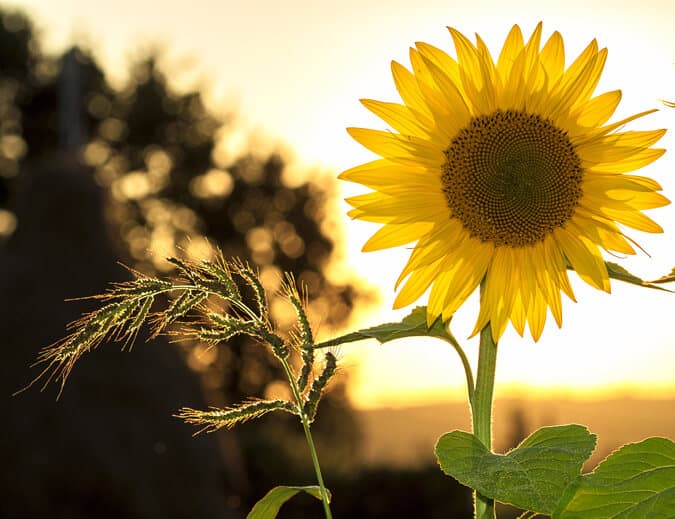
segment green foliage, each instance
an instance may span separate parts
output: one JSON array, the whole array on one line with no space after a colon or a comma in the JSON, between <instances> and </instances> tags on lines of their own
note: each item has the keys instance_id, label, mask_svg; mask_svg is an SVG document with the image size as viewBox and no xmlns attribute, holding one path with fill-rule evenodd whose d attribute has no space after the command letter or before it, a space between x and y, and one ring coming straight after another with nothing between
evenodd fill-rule
<instances>
[{"instance_id":1,"label":"green foliage","mask_svg":"<svg viewBox=\"0 0 675 519\"><path fill-rule=\"evenodd\" d=\"M300 390L304 391L307 385L308 379L312 369L314 354L314 341L312 329L306 316L303 309L306 305L307 295L306 291L301 295L297 290L293 276L288 274L285 282L285 286L288 298L296 313L298 321L298 331L296 338L301 350L303 365L300 373L298 377L297 384Z\"/></svg>"},{"instance_id":2,"label":"green foliage","mask_svg":"<svg viewBox=\"0 0 675 519\"><path fill-rule=\"evenodd\" d=\"M661 277L661 278L651 281L645 281L628 271L623 267L615 263L605 261L609 277L629 283L644 287L671 292L672 291L658 285L668 283L675 282L675 267L671 270L670 274Z\"/></svg>"},{"instance_id":3,"label":"green foliage","mask_svg":"<svg viewBox=\"0 0 675 519\"><path fill-rule=\"evenodd\" d=\"M302 421L320 487L276 487L255 506L249 517L275 517L281 505L301 489L317 496L323 501L326 517L330 518L327 490L324 486L309 426L314 419L320 399L337 366L337 360L331 352L325 353L325 364L320 374L308 384L314 363L313 337L302 299L299 294L292 277L288 275L282 287L284 294L296 311L297 325L289 343L279 335L272 324L267 295L256 271L240 260L226 261L220 254L216 262L191 262L175 258L167 259L178 268L179 278L163 280L129 269L135 276L135 280L114 284L106 293L89 298L107 303L101 308L85 315L71 326L71 335L42 351L37 363L48 364L37 379L46 376L48 382L55 376L61 381L61 390L75 362L84 354L106 340L124 340L126 345L134 341L142 324L151 321L151 338L163 333L198 339L215 346L237 335L247 335L268 344L287 375L294 401L251 399L223 409L215 408L203 411L183 407L176 416L201 428L196 432L211 432L256 418L273 411L282 411L297 415ZM302 363L299 374L294 373L288 361L291 349L300 350ZM165 308L151 315L149 310L162 294L171 297ZM180 330L168 331L169 326L180 321L186 326ZM241 283L252 296L252 304L242 295Z\"/></svg>"},{"instance_id":4,"label":"green foliage","mask_svg":"<svg viewBox=\"0 0 675 519\"><path fill-rule=\"evenodd\" d=\"M420 336L440 338L456 345L456 341L450 332L448 326L449 322L443 323L439 318L429 326L427 322L427 307L419 306L399 322L387 323L349 333L318 344L314 347L322 348L369 339L375 339L382 344L391 341L402 338ZM606 262L609 277L628 283L659 290L671 291L659 285L675 282L675 267L670 273L652 281L645 281L628 271L620 265L610 262Z\"/></svg>"},{"instance_id":5,"label":"green foliage","mask_svg":"<svg viewBox=\"0 0 675 519\"><path fill-rule=\"evenodd\" d=\"M321 343L314 347L319 348L326 348L346 343L376 338L381 344L398 339L414 337L433 337L441 339L452 345L459 356L465 372L469 401L473 402L474 388L473 373L467 357L462 348L449 330L449 320L445 323L439 318L429 326L427 320L427 308L421 306L413 309L410 314L403 318L401 322L388 323L350 333Z\"/></svg>"},{"instance_id":6,"label":"green foliage","mask_svg":"<svg viewBox=\"0 0 675 519\"><path fill-rule=\"evenodd\" d=\"M453 339L445 325L438 319L429 327L427 323L427 312L426 307L416 307L409 315L403 318L401 322L393 323L387 323L347 334L321 343L316 346L318 348L329 347L351 342L374 338L382 344L394 340L408 337L421 336L436 337L446 340Z\"/></svg>"},{"instance_id":7,"label":"green foliage","mask_svg":"<svg viewBox=\"0 0 675 519\"><path fill-rule=\"evenodd\" d=\"M319 401L324 389L328 382L335 372L337 365L337 359L332 353L328 352L325 356L325 364L324 368L319 376L315 378L308 393L307 394L303 408L305 414L310 423L314 421L316 414Z\"/></svg>"},{"instance_id":8,"label":"green foliage","mask_svg":"<svg viewBox=\"0 0 675 519\"><path fill-rule=\"evenodd\" d=\"M460 431L453 431L442 436L437 443L436 452L442 470L462 483L476 490L486 497L525 509L548 514L553 512L563 491L578 475L584 462L591 455L597 438L584 427L576 425L541 428L528 437L517 447L505 455L492 454L473 434Z\"/></svg>"},{"instance_id":9,"label":"green foliage","mask_svg":"<svg viewBox=\"0 0 675 519\"><path fill-rule=\"evenodd\" d=\"M104 293L85 298L105 303L102 307L84 315L77 321L69 325L70 335L41 351L37 363L47 365L34 382L45 376L46 384L56 377L62 389L75 363L81 356L107 341L121 341L130 346L135 340L143 324L148 321L152 324L151 338L163 332L168 326L198 307L212 294L219 295L229 293L227 284L212 275L209 270L197 264L191 264L189 271L183 270L187 283L183 279L163 280L145 275L132 269L128 269L136 278L126 282L112 284L110 289ZM151 308L160 295L173 295L172 300L164 310L151 314ZM236 307L238 300L229 297L224 299ZM224 264L224 259L220 258L220 262Z\"/></svg>"},{"instance_id":10,"label":"green foliage","mask_svg":"<svg viewBox=\"0 0 675 519\"><path fill-rule=\"evenodd\" d=\"M505 455L494 454L473 434L456 430L441 437L436 447L436 453L442 470L462 483L476 490L481 496L525 509L531 517L538 514L554 514L554 518L566 519L570 518L593 519L600 517L672 517L672 511L675 507L675 475L672 467L675 454L668 453L673 444L665 439L650 439L643 443L653 450L653 457L641 462L618 454L624 452L646 457L645 449L633 452L628 446L613 455L619 457L618 467L628 464L624 471L613 470L614 479L609 475L612 456L590 476L580 476L583 464L595 447L596 437L580 424L541 428L531 435L516 448ZM400 322L384 324L350 333L316 345L320 348L368 339L375 339L383 344L393 340L418 336L437 337L453 345L460 355L466 372L469 398L472 402L475 390L472 373L463 351L445 324L438 320L429 327L425 307L417 307ZM659 285L675 281L675 268L671 273L653 281L644 281L617 264L606 262L610 278L652 289L668 290ZM598 509L619 510L615 515L597 515ZM564 500L570 501L571 506L584 506L588 508L562 508ZM640 482L632 481L634 476L639 476ZM650 466L655 470L645 475Z\"/></svg>"},{"instance_id":11,"label":"green foliage","mask_svg":"<svg viewBox=\"0 0 675 519\"><path fill-rule=\"evenodd\" d=\"M587 519L606 518L639 519L645 518L656 519L671 519L675 511L675 442L664 438L650 438L641 442L623 446L608 457L590 474L580 476L565 492L556 511L552 515L553 519Z\"/></svg>"},{"instance_id":12,"label":"green foliage","mask_svg":"<svg viewBox=\"0 0 675 519\"><path fill-rule=\"evenodd\" d=\"M231 428L235 425L261 416L275 410L281 410L293 414L298 414L298 410L289 402L282 400L252 400L234 407L226 409L213 408L208 411L201 411L188 408L183 408L175 416L182 419L188 423L195 424L203 427L196 434L203 432L214 432L222 427Z\"/></svg>"},{"instance_id":13,"label":"green foliage","mask_svg":"<svg viewBox=\"0 0 675 519\"><path fill-rule=\"evenodd\" d=\"M271 490L259 501L256 504L247 516L247 519L274 519L277 515L282 505L291 498L300 492L305 492L320 500L322 499L319 486L277 486Z\"/></svg>"},{"instance_id":14,"label":"green foliage","mask_svg":"<svg viewBox=\"0 0 675 519\"><path fill-rule=\"evenodd\" d=\"M131 345L145 321L151 322L151 338L163 332L200 340L215 346L238 335L247 335L269 346L286 373L294 401L251 399L223 409L213 408L203 411L183 407L176 416L200 428L197 433L227 428L274 411L281 411L297 415L303 424L319 485L311 487L280 486L273 489L256 504L248 517L255 519L274 518L284 503L302 490L322 500L326 518L330 519L329 495L322 478L310 430L321 396L337 368L337 360L331 352L326 353L320 375L314 372L314 350L371 338L383 343L402 338L419 336L436 337L452 344L459 354L465 367L470 402L478 394L467 358L445 323L438 319L429 326L425 307L417 307L399 323L388 323L344 335L317 345L305 311L306 293L299 294L292 275L287 275L282 287L283 294L296 312L296 326L287 339L281 336L272 325L267 295L256 271L241 261L227 261L220 255L216 262L191 262L170 258L180 274L176 279L164 280L134 272L135 280L113 285L106 293L91 298L103 301L102 307L87 314L71 326L72 334L42 351L38 362L48 364L40 376L59 379L62 387L76 360L106 340L119 340ZM553 514L554 519L637 518L642 517L667 518L675 507L675 443L657 437L624 447L609 457L591 475L580 475L583 464L595 447L596 437L581 425L566 425L539 429L506 455L494 454L473 434L457 430L443 435L437 443L436 454L443 472L477 491L477 498L486 504L485 512L492 517L492 499L528 510L528 515ZM645 282L617 265L607 263L608 271L613 278L650 288L675 280L675 272L651 282ZM291 350L299 353L301 365L295 373L288 361ZM165 309L152 314L151 307L169 296ZM181 321L185 328L168 330Z\"/></svg>"},{"instance_id":15,"label":"green foliage","mask_svg":"<svg viewBox=\"0 0 675 519\"><path fill-rule=\"evenodd\" d=\"M321 395L336 369L336 358L330 353L326 354L324 368L308 388L308 381L314 361L313 338L302 300L290 275L282 288L298 316L297 332L291 334L295 342L289 345L274 329L271 323L266 294L256 271L240 260L226 261L220 254L216 262L188 262L174 257L167 260L178 267L179 277L169 280L163 280L129 269L136 278L131 281L113 284L106 293L88 298L106 303L69 326L73 331L69 336L42 351L37 363L48 364L38 378L46 376L46 383L56 376L62 388L76 361L84 354L107 340L123 341L128 345L134 341L143 323L147 321L151 323L151 338L167 331L169 326L182 319L186 327L171 334L202 340L215 346L240 334L248 335L269 344L275 355L291 373L286 361L291 348L300 349L303 362L297 379L305 379L299 390L300 401L293 403L283 401L251 400L229 408L200 411L184 408L177 415L190 423L203 426L201 431L212 431L224 426L228 427L277 409L301 415L305 412L309 422L313 420ZM161 295L170 295L165 308L151 314L150 309ZM237 280L251 290L254 305L250 305L242 296ZM198 310L202 317L188 317L192 310ZM220 301L220 309L210 299L214 297Z\"/></svg>"}]
</instances>

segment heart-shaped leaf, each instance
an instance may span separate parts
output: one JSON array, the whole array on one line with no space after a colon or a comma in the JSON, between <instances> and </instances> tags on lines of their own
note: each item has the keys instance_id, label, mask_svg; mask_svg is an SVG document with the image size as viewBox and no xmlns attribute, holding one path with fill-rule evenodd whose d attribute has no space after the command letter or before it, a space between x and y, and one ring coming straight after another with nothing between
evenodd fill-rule
<instances>
[{"instance_id":1,"label":"heart-shaped leaf","mask_svg":"<svg viewBox=\"0 0 675 519\"><path fill-rule=\"evenodd\" d=\"M277 486L268 492L262 499L257 502L247 516L247 519L275 519L282 505L287 501L298 493L303 491L321 500L320 488L317 486ZM330 492L328 496L330 501Z\"/></svg>"},{"instance_id":2,"label":"heart-shaped leaf","mask_svg":"<svg viewBox=\"0 0 675 519\"><path fill-rule=\"evenodd\" d=\"M430 328L427 324L427 311L426 307L421 306L415 308L409 315L403 318L401 322L393 323L387 323L353 332L318 344L314 347L319 348L330 347L346 343L369 339L373 338L382 343L388 342L397 339L416 336L435 337L446 339L451 338L445 326L438 318Z\"/></svg>"},{"instance_id":3,"label":"heart-shaped leaf","mask_svg":"<svg viewBox=\"0 0 675 519\"><path fill-rule=\"evenodd\" d=\"M556 511L553 515L553 519L594 519L603 518L640 519L644 518L657 519L672 519L675 515L675 442L664 438L650 438L641 442L624 446L609 456L591 473L579 477L576 483L567 489Z\"/></svg>"},{"instance_id":4,"label":"heart-shaped leaf","mask_svg":"<svg viewBox=\"0 0 675 519\"><path fill-rule=\"evenodd\" d=\"M442 436L437 443L436 452L442 470L463 484L476 490L484 496L525 509L550 515L556 507L564 490L580 473L583 463L590 455L595 447L596 437L580 424L539 428L517 447L505 455L493 454L472 434L460 431L453 431Z\"/></svg>"}]
</instances>

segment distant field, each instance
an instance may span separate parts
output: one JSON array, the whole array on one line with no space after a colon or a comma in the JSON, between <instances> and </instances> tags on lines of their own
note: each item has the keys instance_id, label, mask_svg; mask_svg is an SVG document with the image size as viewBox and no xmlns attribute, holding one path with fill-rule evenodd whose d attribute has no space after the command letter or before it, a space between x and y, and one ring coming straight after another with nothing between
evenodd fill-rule
<instances>
[{"instance_id":1,"label":"distant field","mask_svg":"<svg viewBox=\"0 0 675 519\"><path fill-rule=\"evenodd\" d=\"M609 453L624 443L639 441L650 436L661 436L675 439L675 399L659 400L617 398L597 401L556 399L500 399L495 404L495 425L494 430L496 451L503 452L512 447L525 436L541 426L577 423L585 425L598 436L598 446L586 468L590 470ZM363 460L365 464L403 466L417 466L433 461L433 447L437 438L443 433L454 429L469 430L470 418L467 403L448 403L435 405L391 409L387 408L359 411L358 418L364 435L363 448Z\"/></svg>"}]
</instances>

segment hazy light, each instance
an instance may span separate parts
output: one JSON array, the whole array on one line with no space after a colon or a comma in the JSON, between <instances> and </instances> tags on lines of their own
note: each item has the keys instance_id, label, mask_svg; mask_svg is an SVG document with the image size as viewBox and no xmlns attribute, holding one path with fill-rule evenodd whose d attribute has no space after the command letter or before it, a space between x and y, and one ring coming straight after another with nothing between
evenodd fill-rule
<instances>
[{"instance_id":1,"label":"hazy light","mask_svg":"<svg viewBox=\"0 0 675 519\"><path fill-rule=\"evenodd\" d=\"M115 198L120 201L129 200L139 200L148 196L152 191L152 187L150 179L146 172L136 171L127 174L115 181L112 187L112 193Z\"/></svg>"},{"instance_id":2,"label":"hazy light","mask_svg":"<svg viewBox=\"0 0 675 519\"><path fill-rule=\"evenodd\" d=\"M199 372L205 371L216 361L218 354L216 346L197 343L193 347L188 350L187 361L189 367L193 370Z\"/></svg>"},{"instance_id":3,"label":"hazy light","mask_svg":"<svg viewBox=\"0 0 675 519\"><path fill-rule=\"evenodd\" d=\"M193 179L190 184L190 188L193 194L200 198L223 198L228 196L234 188L234 181L231 175L225 171L217 169L212 169L203 175L199 175Z\"/></svg>"},{"instance_id":4,"label":"hazy light","mask_svg":"<svg viewBox=\"0 0 675 519\"><path fill-rule=\"evenodd\" d=\"M27 148L25 141L19 135L5 135L0 140L0 150L5 158L16 161L20 159L25 155Z\"/></svg>"},{"instance_id":5,"label":"hazy light","mask_svg":"<svg viewBox=\"0 0 675 519\"><path fill-rule=\"evenodd\" d=\"M453 25L465 33L479 32L495 56L511 24L518 23L527 35L539 20L544 20L544 38L557 29L563 34L568 65L594 36L610 53L597 93L620 88L624 94L615 119L660 105L658 100L675 98L675 41L670 4L658 0L601 2L574 0L547 7L533 0L470 2L435 0L392 4L384 0L323 3L295 0L284 2L234 2L193 1L186 24L184 3L168 1L160 13L152 1L122 0L110 4L72 0L63 5L37 0L14 0L14 4L31 7L44 28L45 49L65 48L74 26L97 35L95 52L114 81L121 85L128 51L143 35L170 42L168 64L177 54L196 56L204 76L212 79L211 100L238 99L244 119L235 121L236 130L223 134L224 141L215 156L222 168L239 152L251 129L283 138L305 164L320 164L334 172L373 159L372 155L351 140L343 129L349 125L385 129L386 125L356 102L360 97L399 101L389 70L391 59L408 64L408 47L419 39L454 53L445 25ZM549 322L538 345L508 332L501 341L498 374L499 387L520 387L529 392L642 386L658 391L675 388L672 378L675 350L672 321L673 295L613 284L614 295L608 296L574 281L578 304L564 303L562 332ZM402 399L463 398L463 374L456 357L442 344L415 341L408 344L379 345L367 343L346 347L344 361L355 374L351 388L358 405L398 403ZM393 283L410 252L404 249L363 254L360 247L379 226L347 220L345 203L328 215L348 232L348 243L338 245L359 275L382 287L382 302L376 310L358 309L351 325L366 326L399 319L410 310L390 311L394 296ZM660 276L672 268L675 255L675 206L648 213L664 226L666 235L629 234L652 254L618 261L646 278ZM257 260L269 264L274 258L272 243L277 237L257 232L252 199L249 211L238 211L232 224L256 247ZM453 319L453 330L474 361L476 340L466 341L477 313L476 296ZM675 198L673 158L668 154L642 173L660 180L668 197ZM190 188L207 198L228 190L223 175L206 181L207 173ZM675 109L662 109L629 129L672 127ZM133 235L139 247L147 242L168 244L166 254L173 254L173 233L158 230L152 237ZM84 160L93 165L106 160L104 149L87 147ZM337 310L321 298L313 303L312 313L319 318ZM91 113L109 115L107 100L94 98L87 105ZM123 188L135 197L152 188L140 179ZM110 182L126 169L110 160L103 168ZM359 188L340 182L344 196L364 192ZM310 203L304 210L312 215L326 211L326 207ZM242 164L243 174L254 184L256 169ZM675 147L673 130L659 144L669 149ZM178 82L185 72L176 65L171 74ZM347 266L331 266L331 272L344 276ZM130 19L123 14L133 8L138 15ZM148 214L172 209L147 209ZM147 20L157 21L149 29Z\"/></svg>"},{"instance_id":6,"label":"hazy light","mask_svg":"<svg viewBox=\"0 0 675 519\"><path fill-rule=\"evenodd\" d=\"M173 166L173 161L170 155L165 150L154 147L145 152L144 159L150 175L157 178L164 179L168 176Z\"/></svg>"},{"instance_id":7,"label":"hazy light","mask_svg":"<svg viewBox=\"0 0 675 519\"><path fill-rule=\"evenodd\" d=\"M93 167L97 167L102 165L106 162L110 155L110 148L103 141L94 141L86 145L83 152L83 159L86 164ZM109 174L111 172L108 168L108 174L103 174L100 178L104 185L109 185L113 178Z\"/></svg>"},{"instance_id":8,"label":"hazy light","mask_svg":"<svg viewBox=\"0 0 675 519\"><path fill-rule=\"evenodd\" d=\"M105 139L112 141L120 141L123 137L126 130L126 126L124 122L119 119L115 118L107 118L100 124L99 129L99 134Z\"/></svg>"},{"instance_id":9,"label":"hazy light","mask_svg":"<svg viewBox=\"0 0 675 519\"><path fill-rule=\"evenodd\" d=\"M16 229L17 225L17 219L15 215L11 212L0 208L0 238L4 238L8 237L13 234Z\"/></svg>"}]
</instances>

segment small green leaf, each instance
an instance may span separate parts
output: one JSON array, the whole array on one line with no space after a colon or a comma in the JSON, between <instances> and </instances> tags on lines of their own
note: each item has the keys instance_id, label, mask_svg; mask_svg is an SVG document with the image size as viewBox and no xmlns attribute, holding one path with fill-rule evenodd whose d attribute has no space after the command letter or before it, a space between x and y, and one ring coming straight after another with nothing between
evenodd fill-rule
<instances>
[{"instance_id":1,"label":"small green leaf","mask_svg":"<svg viewBox=\"0 0 675 519\"><path fill-rule=\"evenodd\" d=\"M615 279L640 286L660 290L671 292L673 292L658 285L675 281L675 268L670 274L653 281L645 281L633 274L629 272L623 267L615 263L609 262L605 262L609 277Z\"/></svg>"},{"instance_id":2,"label":"small green leaf","mask_svg":"<svg viewBox=\"0 0 675 519\"><path fill-rule=\"evenodd\" d=\"M319 348L330 347L350 342L353 342L373 338L382 343L406 337L421 336L436 337L444 339L449 339L450 337L445 325L438 318L430 328L427 324L427 311L426 307L421 306L415 308L409 315L403 318L401 322L393 323L387 323L350 333L328 341L322 342L314 347Z\"/></svg>"},{"instance_id":3,"label":"small green leaf","mask_svg":"<svg viewBox=\"0 0 675 519\"><path fill-rule=\"evenodd\" d=\"M664 438L649 438L641 442L624 446L605 459L592 473L580 476L576 482L567 489L552 517L556 519L592 519L603 518L640 519L644 518L657 519L673 519L675 512L675 442Z\"/></svg>"},{"instance_id":4,"label":"small green leaf","mask_svg":"<svg viewBox=\"0 0 675 519\"><path fill-rule=\"evenodd\" d=\"M460 431L453 431L442 436L436 446L436 454L443 471L465 485L477 490L484 496L525 509L549 515L556 507L564 490L580 473L583 463L590 455L595 447L596 437L580 424L539 428L517 447L505 455L493 454L472 434Z\"/></svg>"},{"instance_id":5,"label":"small green leaf","mask_svg":"<svg viewBox=\"0 0 675 519\"><path fill-rule=\"evenodd\" d=\"M301 491L305 492L320 500L321 500L320 486L277 486L268 492L262 499L257 502L247 516L247 519L274 519L277 515L282 505L291 498ZM331 497L328 491L328 496L329 502Z\"/></svg>"}]
</instances>

